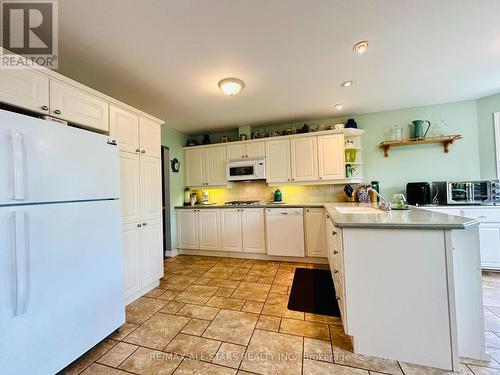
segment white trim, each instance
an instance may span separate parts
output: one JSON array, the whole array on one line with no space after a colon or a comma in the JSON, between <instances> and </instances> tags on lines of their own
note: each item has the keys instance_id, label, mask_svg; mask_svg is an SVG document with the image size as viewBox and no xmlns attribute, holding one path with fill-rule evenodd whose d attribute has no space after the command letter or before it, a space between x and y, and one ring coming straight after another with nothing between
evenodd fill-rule
<instances>
[{"instance_id":1,"label":"white trim","mask_svg":"<svg viewBox=\"0 0 500 375\"><path fill-rule=\"evenodd\" d=\"M170 251L165 251L165 256L168 257L173 257L171 258L178 256L179 254L179 253L178 249L174 249Z\"/></svg>"},{"instance_id":2,"label":"white trim","mask_svg":"<svg viewBox=\"0 0 500 375\"><path fill-rule=\"evenodd\" d=\"M500 112L496 112L493 114L494 118L494 122L495 142L495 157L496 163L497 179L500 178Z\"/></svg>"}]
</instances>

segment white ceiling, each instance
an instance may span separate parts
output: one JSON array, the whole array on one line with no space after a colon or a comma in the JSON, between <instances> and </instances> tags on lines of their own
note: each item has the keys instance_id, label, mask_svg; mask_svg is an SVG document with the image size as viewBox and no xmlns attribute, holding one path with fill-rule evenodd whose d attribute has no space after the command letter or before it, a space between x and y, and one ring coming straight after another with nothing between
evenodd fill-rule
<instances>
[{"instance_id":1,"label":"white ceiling","mask_svg":"<svg viewBox=\"0 0 500 375\"><path fill-rule=\"evenodd\" d=\"M186 133L194 133L249 124L253 125L377 111L469 99L500 92L500 0L263 0L59 0L60 42L59 72L165 120L170 126ZM224 96L216 86L220 79L233 76L242 79L247 86L235 97ZM352 53L353 43L367 39L371 45L363 56ZM354 80L351 88L339 87L344 80ZM332 110L335 103L344 103L344 109L340 112Z\"/></svg>"}]
</instances>

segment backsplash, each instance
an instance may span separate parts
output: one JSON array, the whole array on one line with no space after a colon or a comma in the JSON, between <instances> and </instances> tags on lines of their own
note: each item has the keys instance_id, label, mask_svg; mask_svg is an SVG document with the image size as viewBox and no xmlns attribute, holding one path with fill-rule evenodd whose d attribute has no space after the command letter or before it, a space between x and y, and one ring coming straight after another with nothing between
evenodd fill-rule
<instances>
[{"instance_id":1,"label":"backsplash","mask_svg":"<svg viewBox=\"0 0 500 375\"><path fill-rule=\"evenodd\" d=\"M199 202L201 199L201 192L206 190L209 194L210 202L220 204L228 201L239 200L259 200L267 202L273 200L274 191L279 187L269 187L265 182L239 182L234 184L231 189L212 189L194 190L198 195ZM290 203L316 203L340 201L345 201L346 197L343 191L344 185L313 185L309 186L288 186L280 187L283 195L283 201ZM334 188L334 192L330 192L330 188Z\"/></svg>"}]
</instances>

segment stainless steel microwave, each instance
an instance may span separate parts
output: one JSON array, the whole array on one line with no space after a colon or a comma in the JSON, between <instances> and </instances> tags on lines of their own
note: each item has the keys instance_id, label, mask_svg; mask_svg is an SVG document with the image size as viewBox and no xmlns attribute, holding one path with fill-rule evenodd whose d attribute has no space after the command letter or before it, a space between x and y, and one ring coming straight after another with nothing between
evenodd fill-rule
<instances>
[{"instance_id":1,"label":"stainless steel microwave","mask_svg":"<svg viewBox=\"0 0 500 375\"><path fill-rule=\"evenodd\" d=\"M227 181L236 181L257 180L266 179L266 168L264 159L245 159L247 160L231 161L227 162Z\"/></svg>"},{"instance_id":2,"label":"stainless steel microwave","mask_svg":"<svg viewBox=\"0 0 500 375\"><path fill-rule=\"evenodd\" d=\"M478 181L434 182L438 188L439 203L444 204L466 204L470 205L491 204L500 204L500 180L476 180Z\"/></svg>"}]
</instances>

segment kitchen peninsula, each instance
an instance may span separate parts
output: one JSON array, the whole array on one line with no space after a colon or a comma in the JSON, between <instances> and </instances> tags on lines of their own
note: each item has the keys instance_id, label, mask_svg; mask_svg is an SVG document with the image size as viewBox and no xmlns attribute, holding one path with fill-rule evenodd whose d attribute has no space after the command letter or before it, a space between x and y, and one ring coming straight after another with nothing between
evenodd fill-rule
<instances>
[{"instance_id":1,"label":"kitchen peninsula","mask_svg":"<svg viewBox=\"0 0 500 375\"><path fill-rule=\"evenodd\" d=\"M226 210L232 210L243 216L247 209L264 217L256 222L264 221L267 211L276 207L304 209L305 243L311 242L307 216L313 210L322 210L324 229L319 231L325 238L325 257L310 257L307 251L305 258L279 257L268 256L265 249L254 254L249 251L222 251L222 246L203 251L199 245L197 250L179 248L181 253L277 260L314 261L320 262L327 259L331 270L345 332L351 336L355 353L403 361L450 370L459 370L459 356L481 360L485 358L483 330L480 260L476 220L419 209L383 211L371 204L333 202L329 203L287 204L257 204L250 207L221 205L177 207L179 229L178 238L181 243L186 236L186 222L191 222L189 233L196 236L198 243L206 242L203 238L203 219L197 216L207 216L215 246L220 237L241 238L239 234L225 233L227 226L220 226L220 218ZM261 230L257 224L252 230L255 239L268 235L262 223Z\"/></svg>"}]
</instances>

